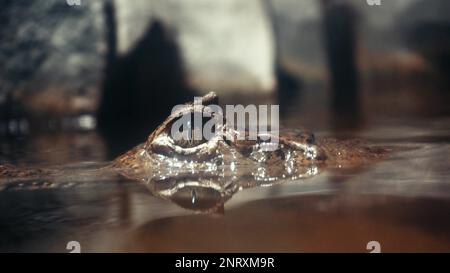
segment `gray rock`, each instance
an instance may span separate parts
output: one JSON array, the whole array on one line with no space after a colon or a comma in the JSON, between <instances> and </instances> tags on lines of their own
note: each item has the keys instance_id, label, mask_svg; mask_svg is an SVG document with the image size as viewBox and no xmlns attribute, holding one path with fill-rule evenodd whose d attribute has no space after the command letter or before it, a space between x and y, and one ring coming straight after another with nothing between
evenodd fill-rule
<instances>
[{"instance_id":1,"label":"gray rock","mask_svg":"<svg viewBox=\"0 0 450 273\"><path fill-rule=\"evenodd\" d=\"M0 103L5 100L6 94L13 93L15 97L20 96L33 96L37 93L56 89L60 91L61 96L68 95L79 95L98 88L104 63L101 52L104 45L102 14L102 1L83 1L81 6L69 6L65 1L57 0L36 1L18 0L7 0L2 2L2 7L0 11L0 20L2 24L0 31L0 90ZM79 105L82 109L85 106Z\"/></svg>"}]
</instances>

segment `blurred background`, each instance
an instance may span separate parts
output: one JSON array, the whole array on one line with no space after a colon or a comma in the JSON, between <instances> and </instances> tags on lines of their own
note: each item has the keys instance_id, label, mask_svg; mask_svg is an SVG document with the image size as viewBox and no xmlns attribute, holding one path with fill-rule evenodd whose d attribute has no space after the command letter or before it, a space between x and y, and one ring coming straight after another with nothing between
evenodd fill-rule
<instances>
[{"instance_id":1,"label":"blurred background","mask_svg":"<svg viewBox=\"0 0 450 273\"><path fill-rule=\"evenodd\" d=\"M219 95L219 104L280 104L281 127L292 128L306 127L318 135L345 138L361 137L377 143L420 147L369 168L338 173L331 172L309 179L266 188L250 189L235 195L226 205L227 217L196 215L164 200L151 197L143 185L132 183L92 183L77 187L28 191L0 190L0 251L65 251L65 241L80 240L85 250L98 251L365 251L367 241L380 240L387 251L449 251L450 163L450 0L380 0L381 5L369 5L366 0L197 0L193 1L161 0L0 0L0 164L8 163L20 166L57 166L84 161L95 162L109 160L143 141L170 113L174 105L190 101L197 96L213 91Z\"/></svg>"},{"instance_id":2,"label":"blurred background","mask_svg":"<svg viewBox=\"0 0 450 273\"><path fill-rule=\"evenodd\" d=\"M97 149L106 145L107 157L112 157L140 142L168 115L174 105L192 100L193 96L213 91L219 94L221 104L262 103L280 104L283 125L296 127L300 124L314 130L358 130L375 119L407 117L413 118L449 114L450 4L447 0L406 0L384 1L378 6L372 6L363 0L256 0L246 1L230 0L218 2L206 0L191 2L171 0L81 0L78 5L62 0L1 0L0 21L0 133L3 140L13 139L14 145L7 145L9 149L23 145L30 134L36 134L32 142L44 135L39 145L81 146L96 143ZM106 139L104 144L85 140L93 130L94 140ZM3 146L2 156L9 152ZM92 149L86 148L88 158Z\"/></svg>"}]
</instances>

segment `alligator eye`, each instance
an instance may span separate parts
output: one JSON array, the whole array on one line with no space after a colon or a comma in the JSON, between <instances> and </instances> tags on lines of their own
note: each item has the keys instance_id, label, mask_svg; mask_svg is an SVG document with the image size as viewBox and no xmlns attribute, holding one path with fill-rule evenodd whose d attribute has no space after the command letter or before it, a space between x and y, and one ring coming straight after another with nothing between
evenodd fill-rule
<instances>
[{"instance_id":1,"label":"alligator eye","mask_svg":"<svg viewBox=\"0 0 450 273\"><path fill-rule=\"evenodd\" d=\"M173 113L164 123L151 134L147 143L146 148L153 153L161 154L167 156L192 161L205 161L218 155L217 149L223 137L223 124L221 119L222 115L219 115L207 108L202 106L195 108L195 106L187 106L177 112Z\"/></svg>"},{"instance_id":2,"label":"alligator eye","mask_svg":"<svg viewBox=\"0 0 450 273\"><path fill-rule=\"evenodd\" d=\"M195 112L184 115L176 120L169 126L167 134L172 138L174 144L184 149L189 148L193 148L205 143L209 141L215 133L216 127L211 117L205 117L200 113Z\"/></svg>"}]
</instances>

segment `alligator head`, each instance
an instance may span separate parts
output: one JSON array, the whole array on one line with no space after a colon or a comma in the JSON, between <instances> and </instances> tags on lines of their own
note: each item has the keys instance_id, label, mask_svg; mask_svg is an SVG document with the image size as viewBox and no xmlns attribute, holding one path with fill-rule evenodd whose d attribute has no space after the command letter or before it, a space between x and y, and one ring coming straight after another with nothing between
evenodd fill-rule
<instances>
[{"instance_id":1,"label":"alligator head","mask_svg":"<svg viewBox=\"0 0 450 273\"><path fill-rule=\"evenodd\" d=\"M133 179L145 180L149 178L156 179L180 177L185 175L208 176L227 176L231 177L251 174L255 181L270 182L283 178L296 178L313 175L317 166L327 160L324 151L315 142L315 138L313 134L301 131L292 131L279 134L257 134L255 139L251 140L247 138L250 132L239 130L228 124L222 114L214 110L211 102L218 98L214 93L210 93L202 98L201 104L188 103L177 109L148 137L147 141L114 161L114 165L126 176ZM204 119L205 113L208 119L220 120L215 126L214 135L207 139L203 136L200 140L187 139L174 136L173 125L181 119L191 116L199 115ZM188 128L176 133L182 135L192 135L197 128Z\"/></svg>"},{"instance_id":2,"label":"alligator head","mask_svg":"<svg viewBox=\"0 0 450 273\"><path fill-rule=\"evenodd\" d=\"M283 180L310 177L317 174L321 165L325 162L326 156L323 150L316 144L314 134L302 131L293 131L269 135L257 135L256 139L250 140L246 138L249 132L240 130L229 124L220 112L214 111L212 102L218 99L213 92L203 97L200 104L188 103L177 109L150 135L145 143L138 146L115 160L113 166L125 177L143 182L148 186L153 193L165 198L178 198L180 204L193 204L195 200L208 193L210 197L215 196L216 200L215 205L225 202L235 192L240 189L260 185L269 185ZM206 113L208 119L221 120L216 124L214 135L208 139L190 140L174 137L173 125L179 120L188 116L200 115L203 119ZM192 135L197 128L183 128L188 131L176 131L182 135Z\"/></svg>"}]
</instances>

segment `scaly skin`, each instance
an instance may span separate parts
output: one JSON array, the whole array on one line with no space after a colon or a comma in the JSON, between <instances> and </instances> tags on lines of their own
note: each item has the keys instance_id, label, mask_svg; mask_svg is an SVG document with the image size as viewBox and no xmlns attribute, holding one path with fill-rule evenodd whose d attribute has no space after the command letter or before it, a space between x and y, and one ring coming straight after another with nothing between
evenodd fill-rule
<instances>
[{"instance_id":1,"label":"scaly skin","mask_svg":"<svg viewBox=\"0 0 450 273\"><path fill-rule=\"evenodd\" d=\"M217 98L213 92L202 98L202 104L188 104L170 115L149 137L146 142L138 146L106 165L92 170L68 171L63 168L50 170L36 169L23 169L8 165L0 165L0 181L14 183L19 181L48 180L59 181L103 179L118 175L127 179L143 182L153 194L173 201L184 207L191 207L195 198L202 199L203 195L214 196L218 200L197 210L206 212L216 211L237 191L244 188L272 184L283 181L309 177L316 175L325 168L345 168L363 165L385 158L388 154L388 149L367 144L356 140L340 141L328 138L316 140L313 134L301 131L280 132L279 136L272 135L272 140L277 136L278 144L276 149L269 151L263 149L266 142L260 140L262 136L258 136L258 140L240 140L239 135L248 133L235 130L228 125L223 117L212 111L209 105ZM214 136L210 140L196 141L177 141L172 138L171 133L172 124L185 115L193 113L208 113L213 118L223 118L223 126L218 127Z\"/></svg>"},{"instance_id":2,"label":"scaly skin","mask_svg":"<svg viewBox=\"0 0 450 273\"><path fill-rule=\"evenodd\" d=\"M251 173L255 173L262 168L267 175L263 177L254 177L256 181L267 180L277 180L283 178L304 176L313 169L328 167L351 167L369 163L384 158L387 154L387 149L371 146L359 140L339 141L331 138L315 139L314 135L308 132L294 130L281 132L279 136L271 135L272 139L277 138L278 142L278 148L271 151L264 151L262 145L268 143L261 140L258 134L258 140L241 140L238 136L242 134L248 136L248 132L240 132L231 127L224 121L222 127L218 128L215 135L209 140L189 145L181 141L175 141L171 136L171 125L184 115L210 111L208 103L216 98L214 92L203 97L203 105L187 104L181 109L171 115L150 135L147 141L114 160L111 166L129 179L140 180L158 176L171 177L170 171L176 169L178 177L184 173L190 173L193 168L196 173L210 175L219 169L226 172L230 175L234 172L241 176ZM212 117L216 117L210 110ZM224 119L221 115L219 118ZM232 166L233 170L229 170Z\"/></svg>"}]
</instances>

